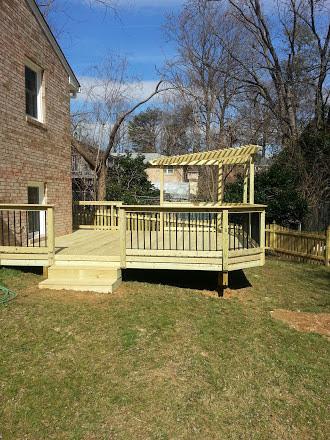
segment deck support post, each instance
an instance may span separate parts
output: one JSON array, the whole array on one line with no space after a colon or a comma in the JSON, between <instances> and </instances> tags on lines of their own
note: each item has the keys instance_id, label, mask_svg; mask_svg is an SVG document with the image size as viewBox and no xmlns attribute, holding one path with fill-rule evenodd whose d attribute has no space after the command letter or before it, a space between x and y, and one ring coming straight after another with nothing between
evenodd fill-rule
<instances>
[{"instance_id":1,"label":"deck support post","mask_svg":"<svg viewBox=\"0 0 330 440\"><path fill-rule=\"evenodd\" d=\"M224 292L228 287L228 270L229 248L229 229L228 210L223 210L222 215L222 271L219 275L218 283L219 289L219 295L223 296Z\"/></svg>"},{"instance_id":2,"label":"deck support post","mask_svg":"<svg viewBox=\"0 0 330 440\"><path fill-rule=\"evenodd\" d=\"M124 208L119 208L119 225L120 245L120 260L121 268L125 268L126 266L126 212Z\"/></svg>"},{"instance_id":3,"label":"deck support post","mask_svg":"<svg viewBox=\"0 0 330 440\"><path fill-rule=\"evenodd\" d=\"M222 297L225 296L226 292L228 289L228 271L223 271L218 273L218 295Z\"/></svg>"}]
</instances>

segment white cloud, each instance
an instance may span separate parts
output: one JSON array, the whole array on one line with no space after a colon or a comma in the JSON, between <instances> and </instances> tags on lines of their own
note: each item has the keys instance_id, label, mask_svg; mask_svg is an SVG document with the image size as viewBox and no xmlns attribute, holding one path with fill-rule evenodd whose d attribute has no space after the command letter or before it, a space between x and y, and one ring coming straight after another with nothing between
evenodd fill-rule
<instances>
[{"instance_id":1,"label":"white cloud","mask_svg":"<svg viewBox=\"0 0 330 440\"><path fill-rule=\"evenodd\" d=\"M87 101L91 99L96 99L100 98L100 100L104 97L106 89L110 90L111 89L115 90L121 87L117 84L115 82L106 84L98 79L93 77L86 76L78 79L81 85L81 92L77 96L78 101ZM135 81L127 83L123 86L122 90L125 95L129 100L134 101L142 100L147 97L154 92L157 85L158 81L152 80L147 80L139 82ZM160 96L155 96L155 100L160 98ZM167 86L164 84L164 88Z\"/></svg>"}]
</instances>

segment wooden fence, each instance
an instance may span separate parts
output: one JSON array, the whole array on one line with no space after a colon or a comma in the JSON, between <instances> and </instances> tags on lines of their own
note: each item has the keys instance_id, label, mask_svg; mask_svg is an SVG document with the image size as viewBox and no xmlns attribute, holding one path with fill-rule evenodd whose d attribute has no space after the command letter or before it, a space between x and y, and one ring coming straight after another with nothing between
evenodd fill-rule
<instances>
[{"instance_id":1,"label":"wooden fence","mask_svg":"<svg viewBox=\"0 0 330 440\"><path fill-rule=\"evenodd\" d=\"M329 265L330 251L330 225L324 233L318 233L302 232L283 227L274 223L266 226L265 233L265 244L267 249L293 260L301 261L319 264Z\"/></svg>"}]
</instances>

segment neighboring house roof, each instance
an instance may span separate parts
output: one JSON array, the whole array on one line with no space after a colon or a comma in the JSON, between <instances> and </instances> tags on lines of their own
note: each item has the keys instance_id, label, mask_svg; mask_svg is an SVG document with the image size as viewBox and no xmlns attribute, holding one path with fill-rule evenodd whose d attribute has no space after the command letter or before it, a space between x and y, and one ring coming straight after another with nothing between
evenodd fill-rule
<instances>
[{"instance_id":1,"label":"neighboring house roof","mask_svg":"<svg viewBox=\"0 0 330 440\"><path fill-rule=\"evenodd\" d=\"M55 52L60 60L68 75L70 90L74 94L78 92L80 88L79 82L67 60L63 52L51 30L48 24L35 1L36 0L25 0L28 6L38 22Z\"/></svg>"}]
</instances>

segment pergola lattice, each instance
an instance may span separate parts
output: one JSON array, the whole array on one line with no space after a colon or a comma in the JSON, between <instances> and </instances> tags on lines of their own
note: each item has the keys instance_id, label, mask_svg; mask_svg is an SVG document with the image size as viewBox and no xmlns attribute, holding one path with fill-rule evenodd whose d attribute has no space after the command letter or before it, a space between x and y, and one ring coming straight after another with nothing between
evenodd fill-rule
<instances>
[{"instance_id":1,"label":"pergola lattice","mask_svg":"<svg viewBox=\"0 0 330 440\"><path fill-rule=\"evenodd\" d=\"M155 167L163 168L169 166L218 166L218 202L222 204L223 198L223 165L244 165L244 181L243 204L254 204L254 160L255 156L262 148L257 145L247 145L237 148L230 148L173 156L163 157L151 161L150 164ZM161 205L164 201L164 174L162 170L160 182L160 197Z\"/></svg>"}]
</instances>

